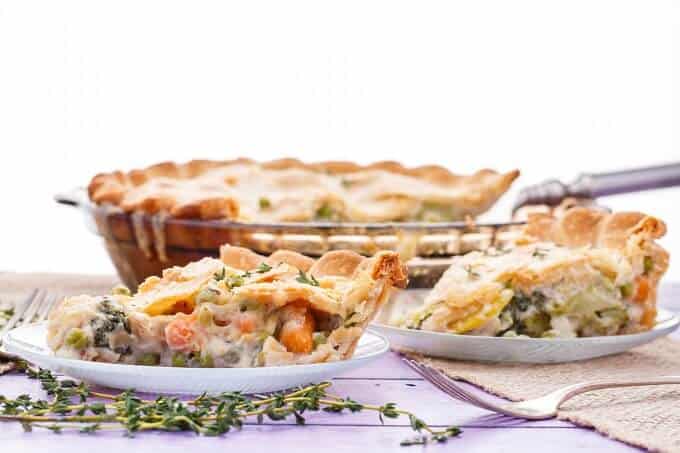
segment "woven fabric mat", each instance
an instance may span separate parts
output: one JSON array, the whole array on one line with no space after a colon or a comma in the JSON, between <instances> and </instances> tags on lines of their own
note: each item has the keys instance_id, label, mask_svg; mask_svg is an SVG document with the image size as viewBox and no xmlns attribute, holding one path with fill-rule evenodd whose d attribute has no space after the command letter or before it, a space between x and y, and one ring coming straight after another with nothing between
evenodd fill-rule
<instances>
[{"instance_id":1,"label":"woven fabric mat","mask_svg":"<svg viewBox=\"0 0 680 453\"><path fill-rule=\"evenodd\" d=\"M452 378L474 384L493 394L515 401L538 397L564 386L587 380L608 379L668 375L680 375L680 343L669 339L661 339L622 354L579 362L546 365L504 364L499 363L489 364L422 357L414 354L406 354L411 358L439 369ZM580 395L564 403L557 417L583 427L591 427L601 433L618 440L654 451L680 452L680 385L638 387L594 391Z\"/></svg>"},{"instance_id":2,"label":"woven fabric mat","mask_svg":"<svg viewBox=\"0 0 680 453\"><path fill-rule=\"evenodd\" d=\"M413 358L442 370L452 378L470 382L493 394L513 400L521 400L540 396L561 387L586 380L668 375L680 375L680 343L669 339L662 339L622 354L581 362L546 365L506 364L487 364L430 358L409 354ZM654 451L680 452L680 385L669 385L594 391L578 396L564 404L557 417L585 427L591 427L612 438ZM45 289L62 295L107 293L119 281L117 277L96 275L0 273L0 305L19 303L35 288Z\"/></svg>"}]
</instances>

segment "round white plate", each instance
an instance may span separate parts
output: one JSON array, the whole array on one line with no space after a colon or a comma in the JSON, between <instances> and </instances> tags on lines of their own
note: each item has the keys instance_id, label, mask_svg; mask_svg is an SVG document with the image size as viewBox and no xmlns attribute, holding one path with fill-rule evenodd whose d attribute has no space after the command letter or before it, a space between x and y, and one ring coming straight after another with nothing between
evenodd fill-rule
<instances>
[{"instance_id":1,"label":"round white plate","mask_svg":"<svg viewBox=\"0 0 680 453\"><path fill-rule=\"evenodd\" d=\"M39 323L13 329L5 335L3 347L7 352L20 356L37 365L94 384L121 389L133 388L139 391L166 393L180 393L199 394L205 391L211 393L230 391L239 391L245 393L260 393L281 390L297 386L324 381L361 366L378 358L389 350L389 344L382 335L367 332L361 337L353 357L348 360L318 364L249 368L178 368L102 363L56 357L46 345L46 323Z\"/></svg>"},{"instance_id":2,"label":"round white plate","mask_svg":"<svg viewBox=\"0 0 680 453\"><path fill-rule=\"evenodd\" d=\"M649 331L634 334L566 339L562 338L543 339L539 338L511 338L463 335L393 327L385 324L400 312L416 304L422 297L422 291L402 291L401 296L382 311L376 321L368 328L387 337L393 349L401 351L411 351L438 357L462 360L493 362L539 363L554 363L584 360L623 352L669 334L680 326L680 317L666 310L659 309L655 327Z\"/></svg>"}]
</instances>

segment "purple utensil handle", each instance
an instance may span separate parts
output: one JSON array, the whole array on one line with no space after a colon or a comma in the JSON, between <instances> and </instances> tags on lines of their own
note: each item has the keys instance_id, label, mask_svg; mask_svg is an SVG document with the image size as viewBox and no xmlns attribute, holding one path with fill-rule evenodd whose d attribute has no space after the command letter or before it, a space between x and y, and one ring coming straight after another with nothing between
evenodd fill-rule
<instances>
[{"instance_id":1,"label":"purple utensil handle","mask_svg":"<svg viewBox=\"0 0 680 453\"><path fill-rule=\"evenodd\" d=\"M557 205L567 197L586 198L593 199L602 196L656 189L676 186L680 186L680 163L671 163L663 165L604 173L587 173L579 175L573 182L566 184L558 180L549 180L539 184L530 186L521 191L515 204L513 211L525 205L544 204L552 206Z\"/></svg>"}]
</instances>

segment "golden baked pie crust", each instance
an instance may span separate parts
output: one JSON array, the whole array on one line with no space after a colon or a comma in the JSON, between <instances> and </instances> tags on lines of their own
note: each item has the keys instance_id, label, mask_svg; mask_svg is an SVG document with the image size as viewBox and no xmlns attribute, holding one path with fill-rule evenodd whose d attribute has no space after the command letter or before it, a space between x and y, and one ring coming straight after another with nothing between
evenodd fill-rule
<instances>
[{"instance_id":1,"label":"golden baked pie crust","mask_svg":"<svg viewBox=\"0 0 680 453\"><path fill-rule=\"evenodd\" d=\"M127 172L118 171L95 175L88 187L89 198L95 203L116 205L126 212L164 213L174 218L285 221L312 221L318 208L326 206L338 209L346 221L388 221L413 220L422 213L422 206L454 207L456 211L445 213L453 220L461 220L466 216L475 216L487 210L509 187L519 174L517 170L502 174L486 169L470 175L457 175L442 167L432 165L408 168L396 162L385 161L363 166L351 162L333 161L314 163L304 163L295 159L283 159L260 163L242 158L229 161L196 160L181 164L166 162ZM253 193L260 188L242 174L227 174L220 182L210 175L224 171L229 173L229 169L257 170L264 173L261 183L281 172L298 170L303 173L291 176L291 182L264 188L260 198L277 197L284 200L273 201L274 210L257 209ZM290 193L296 188L295 180L310 184L308 193ZM315 197L311 206L301 206ZM316 188L315 177L321 181ZM281 203L289 203L282 209Z\"/></svg>"}]
</instances>

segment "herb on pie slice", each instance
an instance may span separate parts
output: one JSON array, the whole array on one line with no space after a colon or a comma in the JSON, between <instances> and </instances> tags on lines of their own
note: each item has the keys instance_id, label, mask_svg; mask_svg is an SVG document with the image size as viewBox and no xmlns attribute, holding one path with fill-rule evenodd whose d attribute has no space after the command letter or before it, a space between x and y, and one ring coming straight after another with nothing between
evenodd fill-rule
<instances>
[{"instance_id":1,"label":"herb on pie slice","mask_svg":"<svg viewBox=\"0 0 680 453\"><path fill-rule=\"evenodd\" d=\"M309 276L304 272L301 270L299 270L299 274L295 281L297 281L301 283L306 284L313 286L319 286L319 282L316 280L314 276L310 274Z\"/></svg>"}]
</instances>

